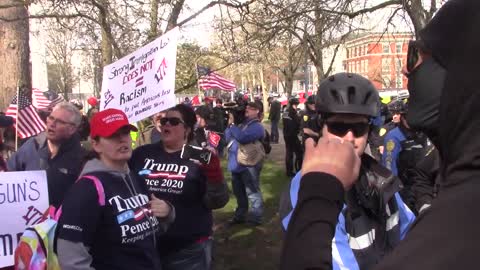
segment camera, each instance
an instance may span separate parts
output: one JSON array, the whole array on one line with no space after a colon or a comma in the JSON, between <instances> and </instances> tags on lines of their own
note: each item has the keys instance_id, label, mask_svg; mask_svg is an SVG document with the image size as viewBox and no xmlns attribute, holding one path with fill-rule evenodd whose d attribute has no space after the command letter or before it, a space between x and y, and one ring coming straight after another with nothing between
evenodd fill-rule
<instances>
[{"instance_id":1,"label":"camera","mask_svg":"<svg viewBox=\"0 0 480 270\"><path fill-rule=\"evenodd\" d=\"M232 102L224 103L224 107L227 111L227 112L233 116L234 120L234 124L237 125L241 124L245 120L246 102L242 99L238 99L237 102Z\"/></svg>"}]
</instances>

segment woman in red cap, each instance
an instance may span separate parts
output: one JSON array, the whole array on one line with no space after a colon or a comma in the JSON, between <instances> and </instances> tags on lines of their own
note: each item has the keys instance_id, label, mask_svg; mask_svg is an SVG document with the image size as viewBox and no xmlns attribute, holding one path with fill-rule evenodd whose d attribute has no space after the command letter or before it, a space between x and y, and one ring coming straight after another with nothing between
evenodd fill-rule
<instances>
[{"instance_id":1,"label":"woman in red cap","mask_svg":"<svg viewBox=\"0 0 480 270\"><path fill-rule=\"evenodd\" d=\"M160 227L164 228L174 220L174 209L172 205L163 200L158 199L154 196L148 197L147 189L143 181L130 174L127 163L132 154L130 131L137 130L135 126L129 124L126 116L122 111L115 109L108 109L97 113L92 119L90 134L92 147L91 158L85 165L80 178L68 193L62 207L62 212L57 229L57 252L60 265L63 270L74 269L138 269L147 270L160 269L160 261L155 247L161 243L156 243L156 237L159 233Z\"/></svg>"}]
</instances>

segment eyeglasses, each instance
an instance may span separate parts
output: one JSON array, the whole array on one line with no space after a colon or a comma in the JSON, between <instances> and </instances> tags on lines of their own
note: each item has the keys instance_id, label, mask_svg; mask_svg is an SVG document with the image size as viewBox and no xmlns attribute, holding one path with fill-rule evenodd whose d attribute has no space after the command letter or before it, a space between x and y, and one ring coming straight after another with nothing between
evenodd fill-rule
<instances>
[{"instance_id":1,"label":"eyeglasses","mask_svg":"<svg viewBox=\"0 0 480 270\"><path fill-rule=\"evenodd\" d=\"M75 126L75 123L65 121L58 118L53 117L55 116L49 115L47 118L47 120L53 122L54 124L69 125Z\"/></svg>"},{"instance_id":2,"label":"eyeglasses","mask_svg":"<svg viewBox=\"0 0 480 270\"><path fill-rule=\"evenodd\" d=\"M407 62L407 69L408 73L412 72L415 67L416 63L417 64L419 57L419 49L415 41L411 40L408 45Z\"/></svg>"},{"instance_id":3,"label":"eyeglasses","mask_svg":"<svg viewBox=\"0 0 480 270\"><path fill-rule=\"evenodd\" d=\"M170 123L170 125L175 126L179 125L180 123L182 124L186 123L181 119L176 117L163 117L160 121L161 125L167 125L165 124Z\"/></svg>"},{"instance_id":4,"label":"eyeglasses","mask_svg":"<svg viewBox=\"0 0 480 270\"><path fill-rule=\"evenodd\" d=\"M350 131L352 131L353 135L358 138L364 135L368 132L369 128L369 123L355 123L333 122L326 122L327 128L329 132L339 137L343 137L344 136Z\"/></svg>"}]
</instances>

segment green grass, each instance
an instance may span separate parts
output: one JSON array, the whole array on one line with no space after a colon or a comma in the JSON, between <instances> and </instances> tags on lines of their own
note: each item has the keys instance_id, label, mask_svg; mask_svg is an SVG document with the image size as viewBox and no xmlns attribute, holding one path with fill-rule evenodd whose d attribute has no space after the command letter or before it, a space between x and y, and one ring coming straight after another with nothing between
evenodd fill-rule
<instances>
[{"instance_id":1,"label":"green grass","mask_svg":"<svg viewBox=\"0 0 480 270\"><path fill-rule=\"evenodd\" d=\"M283 169L273 162L267 159L261 173L261 186L264 202L264 224L256 227L244 224L229 227L226 223L233 215L236 204L235 196L231 193L230 202L222 209L216 210L214 214L216 227L215 225L214 270L263 270L278 269L278 264L283 234L281 230L278 212L278 207L281 193L285 187L289 180L285 175ZM224 174L231 191L231 174L224 169ZM223 168L225 168L225 162L222 162Z\"/></svg>"}]
</instances>

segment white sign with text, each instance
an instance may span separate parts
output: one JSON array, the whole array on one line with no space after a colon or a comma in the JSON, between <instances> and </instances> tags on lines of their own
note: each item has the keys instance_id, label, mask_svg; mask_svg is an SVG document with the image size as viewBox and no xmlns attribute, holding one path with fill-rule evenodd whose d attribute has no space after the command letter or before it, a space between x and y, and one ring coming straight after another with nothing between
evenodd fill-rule
<instances>
[{"instance_id":1,"label":"white sign with text","mask_svg":"<svg viewBox=\"0 0 480 270\"><path fill-rule=\"evenodd\" d=\"M0 267L10 266L14 264L14 252L18 242L25 229L30 226L39 223L43 215L49 207L49 201L47 179L45 171L25 171L21 172L0 172L0 214L2 221L0 224Z\"/></svg>"},{"instance_id":2,"label":"white sign with text","mask_svg":"<svg viewBox=\"0 0 480 270\"><path fill-rule=\"evenodd\" d=\"M175 105L175 93L174 95L176 62L177 43L179 32L179 28L174 28L157 39L134 52L105 67L103 71L103 77L100 110L111 108L119 109L125 112L130 122L136 122Z\"/></svg>"}]
</instances>

